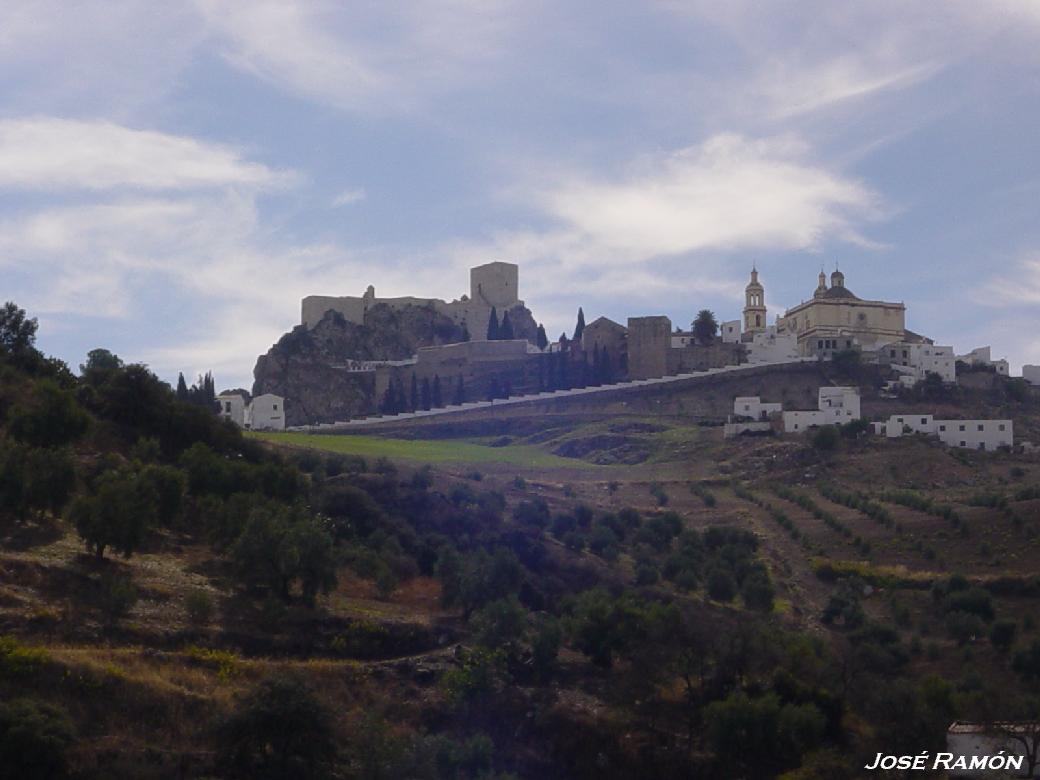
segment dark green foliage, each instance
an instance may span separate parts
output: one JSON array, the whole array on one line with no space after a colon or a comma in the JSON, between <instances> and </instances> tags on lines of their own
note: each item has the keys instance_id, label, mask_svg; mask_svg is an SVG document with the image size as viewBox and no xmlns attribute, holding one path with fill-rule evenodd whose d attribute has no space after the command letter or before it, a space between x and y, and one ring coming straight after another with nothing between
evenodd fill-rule
<instances>
[{"instance_id":1,"label":"dark green foliage","mask_svg":"<svg viewBox=\"0 0 1040 780\"><path fill-rule=\"evenodd\" d=\"M943 607L946 612L953 612L957 611L972 614L987 622L993 620L994 614L992 598L987 591L979 587L970 587L970 588L953 592L946 597Z\"/></svg>"},{"instance_id":2,"label":"dark green foliage","mask_svg":"<svg viewBox=\"0 0 1040 780\"><path fill-rule=\"evenodd\" d=\"M748 608L764 612L772 612L774 599L774 589L767 573L763 570L755 570L748 575L741 586L741 595L745 604Z\"/></svg>"},{"instance_id":3,"label":"dark green foliage","mask_svg":"<svg viewBox=\"0 0 1040 780\"><path fill-rule=\"evenodd\" d=\"M1012 664L1012 669L1024 679L1034 682L1040 680L1040 640L1034 639L1030 645L1026 648L1018 651L1014 654Z\"/></svg>"},{"instance_id":4,"label":"dark green foliage","mask_svg":"<svg viewBox=\"0 0 1040 780\"><path fill-rule=\"evenodd\" d=\"M975 614L961 611L949 611L946 616L945 620L947 632L957 643L962 645L985 635L986 631L986 623Z\"/></svg>"},{"instance_id":5,"label":"dark green foliage","mask_svg":"<svg viewBox=\"0 0 1040 780\"><path fill-rule=\"evenodd\" d=\"M139 472L139 478L144 485L144 490L153 492L156 498L157 519L160 524L166 527L170 526L180 515L183 505L188 483L187 477L181 470L174 467L153 464L145 467Z\"/></svg>"},{"instance_id":6,"label":"dark green foliage","mask_svg":"<svg viewBox=\"0 0 1040 780\"><path fill-rule=\"evenodd\" d=\"M485 604L485 605L473 614L470 622L475 638L480 644L493 650L509 647L522 639L527 625L527 612L514 595Z\"/></svg>"},{"instance_id":7,"label":"dark green foliage","mask_svg":"<svg viewBox=\"0 0 1040 780\"><path fill-rule=\"evenodd\" d=\"M85 433L90 423L90 418L77 403L72 393L59 387L52 379L40 379L33 386L32 399L29 403L14 406L9 413L9 431L16 440L35 447L56 447L75 441Z\"/></svg>"},{"instance_id":8,"label":"dark green foliage","mask_svg":"<svg viewBox=\"0 0 1040 780\"><path fill-rule=\"evenodd\" d=\"M710 344L718 332L718 324L715 316L713 312L707 309L701 309L692 324L692 332L697 341L703 345Z\"/></svg>"},{"instance_id":9,"label":"dark green foliage","mask_svg":"<svg viewBox=\"0 0 1040 780\"><path fill-rule=\"evenodd\" d=\"M832 425L822 425L810 434L812 446L817 450L821 452L830 452L837 448L839 441L839 433L836 427Z\"/></svg>"},{"instance_id":10,"label":"dark green foliage","mask_svg":"<svg viewBox=\"0 0 1040 780\"><path fill-rule=\"evenodd\" d=\"M870 430L870 422L864 418L859 418L840 425L840 433L842 437L851 440L857 440L867 435Z\"/></svg>"},{"instance_id":11,"label":"dark green foliage","mask_svg":"<svg viewBox=\"0 0 1040 780\"><path fill-rule=\"evenodd\" d=\"M838 370L846 374L854 373L861 363L861 354L859 350L851 349L846 349L834 353L832 360L834 367Z\"/></svg>"},{"instance_id":12,"label":"dark green foliage","mask_svg":"<svg viewBox=\"0 0 1040 780\"><path fill-rule=\"evenodd\" d=\"M290 598L292 585L298 581L305 601L312 604L318 593L329 593L336 584L335 563L331 536L320 523L301 508L281 505L255 506L241 534L231 549L231 554L239 580L249 586L265 587L286 601Z\"/></svg>"},{"instance_id":13,"label":"dark green foliage","mask_svg":"<svg viewBox=\"0 0 1040 780\"><path fill-rule=\"evenodd\" d=\"M467 619L473 611L488 603L514 595L518 591L524 575L522 566L511 551L500 548L490 554L482 550L462 556L450 548L445 548L440 555L437 566L437 576L442 585L442 600L445 606L460 607Z\"/></svg>"},{"instance_id":14,"label":"dark green foliage","mask_svg":"<svg viewBox=\"0 0 1040 780\"><path fill-rule=\"evenodd\" d=\"M499 329L498 338L501 340L513 340L515 337L514 332L509 313L507 310L503 315Z\"/></svg>"},{"instance_id":15,"label":"dark green foliage","mask_svg":"<svg viewBox=\"0 0 1040 780\"><path fill-rule=\"evenodd\" d=\"M548 526L550 519L549 509L544 499L537 498L530 500L523 500L513 509L513 518L519 524L543 530Z\"/></svg>"},{"instance_id":16,"label":"dark green foliage","mask_svg":"<svg viewBox=\"0 0 1040 780\"><path fill-rule=\"evenodd\" d=\"M207 625L212 618L215 612L215 606L213 598L207 591L201 590L194 590L187 595L185 602L185 607L191 622L197 625Z\"/></svg>"},{"instance_id":17,"label":"dark green foliage","mask_svg":"<svg viewBox=\"0 0 1040 780\"><path fill-rule=\"evenodd\" d=\"M66 752L73 740L73 727L66 714L52 705L28 699L14 699L6 702L0 702L0 777L22 780L48 780L65 777L67 770Z\"/></svg>"},{"instance_id":18,"label":"dark green foliage","mask_svg":"<svg viewBox=\"0 0 1040 780\"><path fill-rule=\"evenodd\" d=\"M111 620L116 621L128 615L138 600L138 594L137 589L129 575L109 573L101 579L100 602L102 609Z\"/></svg>"},{"instance_id":19,"label":"dark green foliage","mask_svg":"<svg viewBox=\"0 0 1040 780\"><path fill-rule=\"evenodd\" d=\"M582 335L586 326L584 313L582 308L579 306L576 325L574 332L573 338L572 340L580 344Z\"/></svg>"},{"instance_id":20,"label":"dark green foliage","mask_svg":"<svg viewBox=\"0 0 1040 780\"><path fill-rule=\"evenodd\" d=\"M13 302L7 302L0 310L0 357L12 359L18 364L22 364L36 355L34 347L38 324L36 318L28 318L25 311L16 306Z\"/></svg>"},{"instance_id":21,"label":"dark green foliage","mask_svg":"<svg viewBox=\"0 0 1040 780\"><path fill-rule=\"evenodd\" d=\"M563 633L558 620L551 616L541 615L537 620L530 640L532 661L532 668L540 679L548 679L555 671L559 649L562 643Z\"/></svg>"},{"instance_id":22,"label":"dark green foliage","mask_svg":"<svg viewBox=\"0 0 1040 780\"><path fill-rule=\"evenodd\" d=\"M989 636L992 645L1002 652L1008 652L1011 646L1013 645L1017 630L1017 625L1014 621L1006 620L1001 620L994 623L991 628Z\"/></svg>"},{"instance_id":23,"label":"dark green foliage","mask_svg":"<svg viewBox=\"0 0 1040 780\"><path fill-rule=\"evenodd\" d=\"M87 547L100 560L108 547L127 558L139 549L147 530L155 526L158 519L159 499L153 483L142 478L140 472L129 468L122 468L107 472L98 478L93 494L79 495L70 506L69 516Z\"/></svg>"},{"instance_id":24,"label":"dark green foliage","mask_svg":"<svg viewBox=\"0 0 1040 780\"><path fill-rule=\"evenodd\" d=\"M548 345L548 339L543 325L539 322L536 335L536 343L539 349L545 350Z\"/></svg>"},{"instance_id":25,"label":"dark green foliage","mask_svg":"<svg viewBox=\"0 0 1040 780\"><path fill-rule=\"evenodd\" d=\"M822 740L826 723L823 716L813 704L781 704L774 694L752 698L738 691L722 701L715 701L707 707L704 715L707 728L708 741L720 763L732 771L752 772L770 767L796 765L802 755L817 746Z\"/></svg>"},{"instance_id":26,"label":"dark green foliage","mask_svg":"<svg viewBox=\"0 0 1040 780\"><path fill-rule=\"evenodd\" d=\"M66 448L49 449L33 448L16 444L7 444L0 451L0 516L6 515L18 519L24 519L32 513L50 512L56 515L61 512L69 500L75 487L75 474L71 452Z\"/></svg>"},{"instance_id":27,"label":"dark green foliage","mask_svg":"<svg viewBox=\"0 0 1040 780\"><path fill-rule=\"evenodd\" d=\"M226 777L247 778L251 780L281 780L288 778L311 780L328 777L336 756L336 741L332 726L332 716L316 697L303 678L284 675L271 677L259 683L247 694L239 700L233 713L217 726L218 764Z\"/></svg>"},{"instance_id":28,"label":"dark green foliage","mask_svg":"<svg viewBox=\"0 0 1040 780\"><path fill-rule=\"evenodd\" d=\"M737 592L737 585L731 573L724 569L719 568L713 570L708 574L707 583L707 592L710 598L719 601L728 602L733 600Z\"/></svg>"},{"instance_id":29,"label":"dark green foliage","mask_svg":"<svg viewBox=\"0 0 1040 780\"><path fill-rule=\"evenodd\" d=\"M500 326L497 312L497 308L493 306L490 313L486 335L486 340L491 341L498 340L500 337Z\"/></svg>"}]
</instances>

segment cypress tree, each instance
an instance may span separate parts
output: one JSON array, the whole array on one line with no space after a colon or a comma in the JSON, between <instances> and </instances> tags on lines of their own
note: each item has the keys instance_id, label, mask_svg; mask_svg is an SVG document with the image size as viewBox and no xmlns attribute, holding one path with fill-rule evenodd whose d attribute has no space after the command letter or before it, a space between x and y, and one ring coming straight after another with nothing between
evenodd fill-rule
<instances>
[{"instance_id":1,"label":"cypress tree","mask_svg":"<svg viewBox=\"0 0 1040 780\"><path fill-rule=\"evenodd\" d=\"M176 397L182 401L187 401L189 397L189 393L183 373L181 372L178 376L178 380L176 390Z\"/></svg>"},{"instance_id":2,"label":"cypress tree","mask_svg":"<svg viewBox=\"0 0 1040 780\"><path fill-rule=\"evenodd\" d=\"M441 383L438 375L435 375L432 386L432 406L435 408L439 408L443 406L443 401Z\"/></svg>"},{"instance_id":3,"label":"cypress tree","mask_svg":"<svg viewBox=\"0 0 1040 780\"><path fill-rule=\"evenodd\" d=\"M496 309L493 305L489 318L487 332L487 341L499 340L500 328Z\"/></svg>"},{"instance_id":4,"label":"cypress tree","mask_svg":"<svg viewBox=\"0 0 1040 780\"><path fill-rule=\"evenodd\" d=\"M543 325L539 324L537 329L536 342L540 350L545 350L548 345L548 339Z\"/></svg>"},{"instance_id":5,"label":"cypress tree","mask_svg":"<svg viewBox=\"0 0 1040 780\"><path fill-rule=\"evenodd\" d=\"M498 338L501 340L510 340L514 339L514 333L509 313L507 310L503 316L499 329L499 333Z\"/></svg>"},{"instance_id":6,"label":"cypress tree","mask_svg":"<svg viewBox=\"0 0 1040 780\"><path fill-rule=\"evenodd\" d=\"M576 326L573 338L574 341L580 341L583 332L585 328L585 320L582 308L579 307Z\"/></svg>"}]
</instances>

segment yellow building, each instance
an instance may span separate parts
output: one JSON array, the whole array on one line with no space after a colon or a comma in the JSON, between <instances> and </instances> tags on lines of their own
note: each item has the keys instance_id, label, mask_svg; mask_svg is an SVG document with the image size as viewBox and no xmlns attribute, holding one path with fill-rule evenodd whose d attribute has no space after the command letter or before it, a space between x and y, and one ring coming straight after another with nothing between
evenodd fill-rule
<instances>
[{"instance_id":1,"label":"yellow building","mask_svg":"<svg viewBox=\"0 0 1040 780\"><path fill-rule=\"evenodd\" d=\"M831 276L831 287L827 287L825 274L821 271L818 286L811 299L788 310L777 322L777 331L794 333L797 337L799 352L804 355L825 354L855 347L867 350L875 350L885 344L906 339L904 303L862 300L845 287L843 274L836 270Z\"/></svg>"}]
</instances>

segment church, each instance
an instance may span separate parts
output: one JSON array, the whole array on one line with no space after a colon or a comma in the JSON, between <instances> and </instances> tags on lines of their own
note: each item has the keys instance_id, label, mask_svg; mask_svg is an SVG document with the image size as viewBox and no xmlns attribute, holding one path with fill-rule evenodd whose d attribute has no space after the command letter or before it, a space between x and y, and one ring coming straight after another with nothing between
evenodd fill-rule
<instances>
[{"instance_id":1,"label":"church","mask_svg":"<svg viewBox=\"0 0 1040 780\"><path fill-rule=\"evenodd\" d=\"M792 335L797 339L798 353L804 356L832 354L837 351L854 348L873 351L888 343L922 339L905 329L905 305L901 303L861 299L845 286L844 274L836 269L831 275L829 288L826 276L821 269L818 279L818 285L811 298L787 310L784 315L777 318L775 333ZM750 283L746 286L746 303L744 311L744 331L753 334L766 331L766 311L764 289L758 278L757 270L752 270Z\"/></svg>"}]
</instances>

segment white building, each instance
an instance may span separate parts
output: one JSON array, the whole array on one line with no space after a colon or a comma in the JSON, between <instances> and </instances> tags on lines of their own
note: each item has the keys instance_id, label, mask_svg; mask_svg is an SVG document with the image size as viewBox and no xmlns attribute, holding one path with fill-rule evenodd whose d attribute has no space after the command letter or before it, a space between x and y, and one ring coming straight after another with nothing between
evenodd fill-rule
<instances>
[{"instance_id":1,"label":"white building","mask_svg":"<svg viewBox=\"0 0 1040 780\"><path fill-rule=\"evenodd\" d=\"M787 362L798 359L800 355L796 333L778 332L776 326L768 326L764 331L753 333L751 341L746 344L748 362L754 364Z\"/></svg>"},{"instance_id":2,"label":"white building","mask_svg":"<svg viewBox=\"0 0 1040 780\"><path fill-rule=\"evenodd\" d=\"M857 387L819 387L817 410L805 411L783 411L784 432L802 433L811 428L829 424L844 424L860 418L861 414L860 396Z\"/></svg>"},{"instance_id":3,"label":"white building","mask_svg":"<svg viewBox=\"0 0 1040 780\"><path fill-rule=\"evenodd\" d=\"M748 418L755 420L764 420L768 418L770 414L778 413L782 413L782 404L778 403L763 403L759 397L735 397L733 416Z\"/></svg>"},{"instance_id":4,"label":"white building","mask_svg":"<svg viewBox=\"0 0 1040 780\"><path fill-rule=\"evenodd\" d=\"M273 394L264 394L255 397L247 409L245 417L245 427L255 430L285 430L284 398Z\"/></svg>"},{"instance_id":5,"label":"white building","mask_svg":"<svg viewBox=\"0 0 1040 780\"><path fill-rule=\"evenodd\" d=\"M245 427L246 409L246 402L244 397L238 393L225 393L217 397L219 408L219 415L222 419L229 420L241 427Z\"/></svg>"},{"instance_id":6,"label":"white building","mask_svg":"<svg viewBox=\"0 0 1040 780\"><path fill-rule=\"evenodd\" d=\"M725 321L720 325L720 333L723 342L730 343L740 342L741 338L741 320Z\"/></svg>"},{"instance_id":7,"label":"white building","mask_svg":"<svg viewBox=\"0 0 1040 780\"><path fill-rule=\"evenodd\" d=\"M1011 420L936 420L936 434L945 445L966 448L993 451L1001 447L1013 447L1013 424Z\"/></svg>"},{"instance_id":8,"label":"white building","mask_svg":"<svg viewBox=\"0 0 1040 780\"><path fill-rule=\"evenodd\" d=\"M1005 359L992 360L991 355L991 348L988 346L973 349L972 351L964 355L957 356L957 360L961 361L970 365L992 366L997 374L1005 376L1009 376L1009 362Z\"/></svg>"},{"instance_id":9,"label":"white building","mask_svg":"<svg viewBox=\"0 0 1040 780\"><path fill-rule=\"evenodd\" d=\"M904 435L921 434L937 436L946 446L992 451L1002 447L1012 447L1014 442L1012 421L1008 419L964 420L934 419L933 415L921 414L902 414L891 416L886 423L873 423L874 433L883 434L888 438L897 438Z\"/></svg>"},{"instance_id":10,"label":"white building","mask_svg":"<svg viewBox=\"0 0 1040 780\"><path fill-rule=\"evenodd\" d=\"M938 374L946 384L956 382L956 358L952 346L939 346L927 343L893 342L878 349L879 363L890 365L896 371L917 381L923 380L929 372Z\"/></svg>"}]
</instances>

